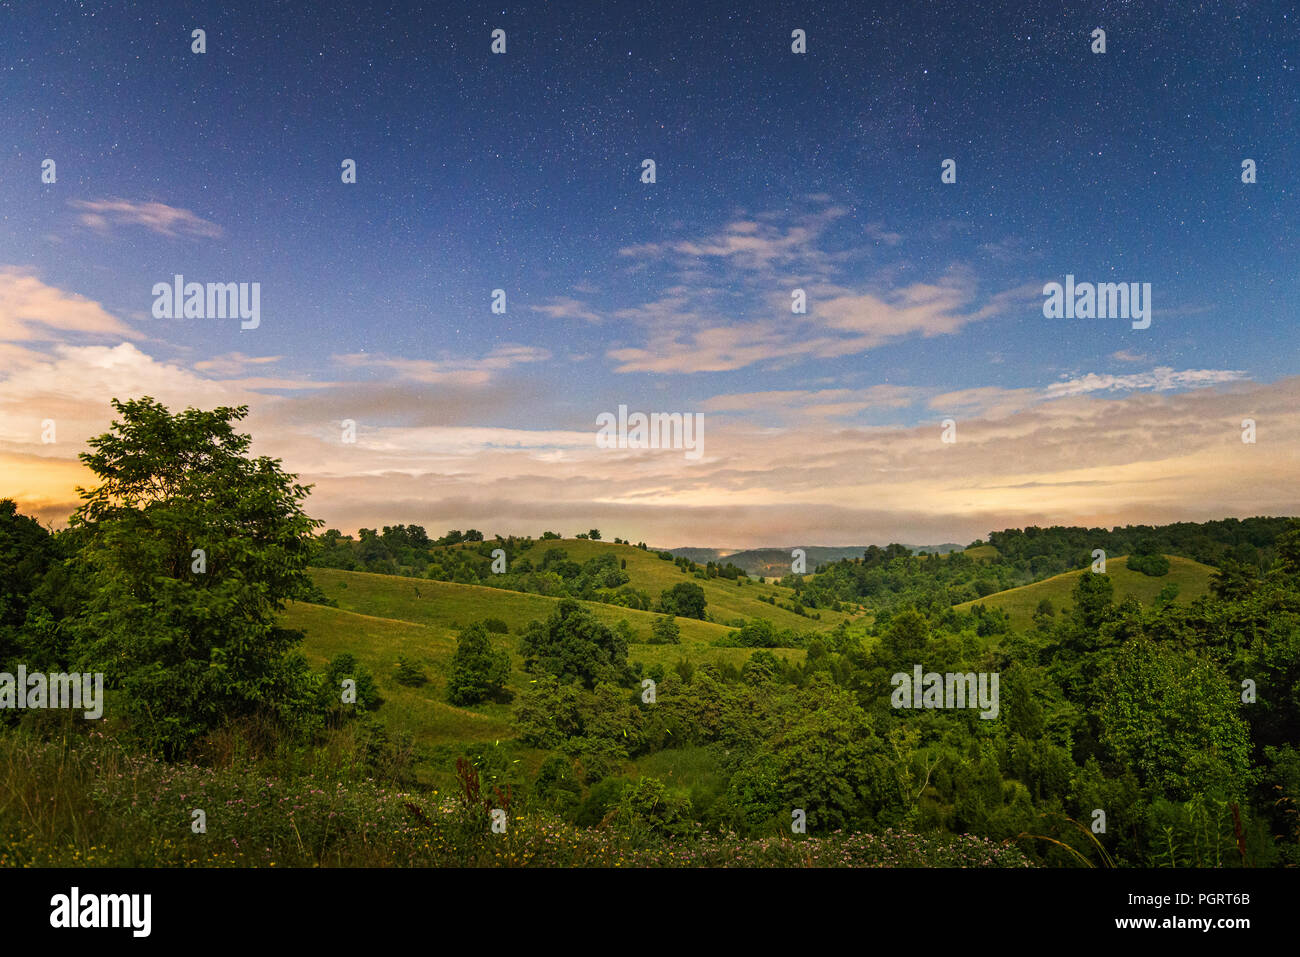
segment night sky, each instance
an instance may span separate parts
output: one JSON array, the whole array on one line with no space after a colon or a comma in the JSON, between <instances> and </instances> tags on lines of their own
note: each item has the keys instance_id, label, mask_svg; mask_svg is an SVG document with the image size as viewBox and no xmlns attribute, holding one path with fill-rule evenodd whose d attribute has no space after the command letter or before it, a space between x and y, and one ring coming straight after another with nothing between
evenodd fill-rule
<instances>
[{"instance_id":1,"label":"night sky","mask_svg":"<svg viewBox=\"0 0 1300 957\"><path fill-rule=\"evenodd\" d=\"M404 522L530 534L591 528L664 546L967 541L992 529L1031 523L1106 524L1295 513L1300 421L1296 175L1300 175L1300 17L1291 3L608 3L290 4L0 4L0 492L57 524L75 504L76 452L109 422L108 398L149 393L175 406L247 402L258 447L317 484L308 509L344 529ZM705 415L705 456L595 449L595 416L624 406ZM153 319L151 287L180 273L189 281L261 283L261 325L247 331L230 319ZM1135 331L1125 319L1045 319L1042 286L1071 274L1079 281L1151 283L1152 326ZM359 423L356 445L339 442L341 419ZM958 442L940 443L940 420L956 420ZM1240 441L1246 416L1259 420L1258 443ZM792 289L807 290L807 314L791 314ZM357 183L340 182L343 159L357 161ZM807 54L791 53L793 29L806 30ZM43 420L58 422L58 442L41 442ZM206 53L190 52L193 29L206 30ZM506 30L506 54L489 52L496 28ZM57 183L40 181L45 158L57 162ZM956 184L939 180L946 158L956 159ZM656 183L641 182L643 159L656 160ZM1245 158L1256 161L1258 182L1241 182ZM1090 51L1095 28L1106 30L1106 53ZM490 310L496 288L506 290L506 314Z\"/></svg>"}]
</instances>

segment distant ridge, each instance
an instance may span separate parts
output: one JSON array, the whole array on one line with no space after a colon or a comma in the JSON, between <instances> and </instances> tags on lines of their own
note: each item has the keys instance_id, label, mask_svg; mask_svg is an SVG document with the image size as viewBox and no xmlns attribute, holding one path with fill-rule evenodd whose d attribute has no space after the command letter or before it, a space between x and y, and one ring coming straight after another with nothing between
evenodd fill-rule
<instances>
[{"instance_id":1,"label":"distant ridge","mask_svg":"<svg viewBox=\"0 0 1300 957\"><path fill-rule=\"evenodd\" d=\"M818 546L792 545L787 547L769 547L741 550L688 547L666 549L675 556L688 558L698 563L717 562L733 564L752 575L781 577L790 572L791 552L794 548L801 548L805 551L808 572L813 572L819 564L847 559L860 558L868 546ZM963 550L964 546L952 542L938 545L907 546L914 554L927 553L945 554Z\"/></svg>"}]
</instances>

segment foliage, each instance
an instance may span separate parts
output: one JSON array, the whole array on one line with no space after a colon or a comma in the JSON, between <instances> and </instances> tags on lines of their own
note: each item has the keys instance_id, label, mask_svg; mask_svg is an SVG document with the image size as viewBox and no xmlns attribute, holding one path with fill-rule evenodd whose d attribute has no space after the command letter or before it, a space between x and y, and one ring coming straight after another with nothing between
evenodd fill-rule
<instances>
[{"instance_id":1,"label":"foliage","mask_svg":"<svg viewBox=\"0 0 1300 957\"><path fill-rule=\"evenodd\" d=\"M508 653L495 650L492 646L488 631L483 623L473 623L461 632L448 672L447 687L448 700L455 705L476 704L490 698L500 696L509 674L510 665Z\"/></svg>"},{"instance_id":2,"label":"foliage","mask_svg":"<svg viewBox=\"0 0 1300 957\"><path fill-rule=\"evenodd\" d=\"M109 684L123 692L134 731L146 745L174 757L204 732L233 717L266 711L290 726L301 726L311 710L304 706L315 690L303 659L293 652L303 636L278 626L275 618L287 600L305 594L313 521L302 512L301 503L309 491L280 469L277 459L247 456L251 439L233 428L247 413L247 407L173 413L146 397L112 404L121 417L80 456L100 484L80 491L83 502L70 521L79 548L74 561L88 596L75 622L73 655L86 671L103 671Z\"/></svg>"}]
</instances>

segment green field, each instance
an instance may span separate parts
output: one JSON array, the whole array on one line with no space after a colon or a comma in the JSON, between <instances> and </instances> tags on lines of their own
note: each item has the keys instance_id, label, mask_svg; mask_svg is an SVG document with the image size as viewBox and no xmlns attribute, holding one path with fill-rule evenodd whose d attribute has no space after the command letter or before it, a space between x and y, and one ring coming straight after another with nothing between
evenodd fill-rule
<instances>
[{"instance_id":1,"label":"green field","mask_svg":"<svg viewBox=\"0 0 1300 957\"><path fill-rule=\"evenodd\" d=\"M1106 570L1114 585L1114 601L1118 604L1131 594L1148 607L1152 606L1158 594L1166 585L1173 583L1179 586L1178 603L1185 604L1208 593L1210 579L1216 569L1186 558L1169 555L1170 571L1165 576L1153 577L1127 569L1127 556L1107 559ZM976 604L1004 610L1009 614L1014 628L1023 629L1031 627L1033 614L1042 598L1049 599L1058 612L1072 604L1071 594L1077 579L1086 570L1076 570L1024 586L996 593L983 598L954 606L958 611L968 611Z\"/></svg>"},{"instance_id":2,"label":"green field","mask_svg":"<svg viewBox=\"0 0 1300 957\"><path fill-rule=\"evenodd\" d=\"M322 670L331 658L348 651L371 672L385 703L377 715L390 730L409 733L416 745L429 746L511 740L514 735L510 720L511 705L487 702L467 709L446 702L446 675L461 627L488 617L500 618L511 632L491 635L494 646L509 653L513 664L508 686L518 695L531 681L517 652L519 633L530 620L547 618L561 599L480 586L330 569L311 569L312 578L325 595L339 604L337 608L301 602L290 603L281 617L282 624L306 634L302 649L313 669ZM628 662L670 668L683 658L697 665L712 662L742 666L754 650L711 645L732 630L719 624L678 617L682 644L662 645L634 642L629 647ZM731 605L736 616L753 609L753 614L776 612L808 629L826 629L831 623L811 621L754 600L750 594L789 593L787 588L701 581L711 605L716 595L730 597L730 589L747 592ZM655 613L590 602L579 603L609 626L625 618L639 637L648 637ZM651 554L638 570L633 582L673 583L693 579ZM431 680L423 686L407 688L393 680L399 654L415 662ZM774 654L793 661L803 660L803 649L775 649ZM578 561L590 556L577 547L569 552ZM567 542L572 545L601 547L602 543Z\"/></svg>"},{"instance_id":3,"label":"green field","mask_svg":"<svg viewBox=\"0 0 1300 957\"><path fill-rule=\"evenodd\" d=\"M647 592L656 600L664 590L682 582L692 582L703 587L707 604L706 613L711 620L725 624L740 618L766 617L777 629L826 630L843 620L852 620L854 616L819 608L820 620L804 617L763 600L773 596L780 602L791 603L794 598L794 590L771 583L760 583L755 579L743 578L739 584L735 580L698 578L652 552L632 546L580 539L541 540L522 554L537 564L549 548L559 548L566 552L570 560L580 563L610 553L626 563L625 570L630 579L629 586ZM440 548L458 549L467 547L458 545ZM441 549L436 547L430 551L435 555Z\"/></svg>"}]
</instances>

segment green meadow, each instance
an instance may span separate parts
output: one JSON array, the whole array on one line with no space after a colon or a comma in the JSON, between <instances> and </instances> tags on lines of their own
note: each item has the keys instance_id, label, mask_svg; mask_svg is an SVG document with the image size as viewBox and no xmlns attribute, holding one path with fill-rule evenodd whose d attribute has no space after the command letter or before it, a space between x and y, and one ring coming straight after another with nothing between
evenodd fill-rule
<instances>
[{"instance_id":1,"label":"green meadow","mask_svg":"<svg viewBox=\"0 0 1300 957\"><path fill-rule=\"evenodd\" d=\"M1126 556L1107 559L1106 572L1113 582L1115 603L1120 605L1128 596L1136 597L1146 608L1154 605L1160 592L1170 583L1178 586L1176 602L1186 604L1208 593L1210 580L1216 569L1187 558L1169 555L1170 570L1166 575L1154 577L1128 569ZM953 606L960 611L968 611L976 604L1007 611L1014 629L1025 629L1032 625L1033 614L1043 599L1050 600L1058 613L1071 603L1071 593L1079 576L1088 570L1075 570L1027 585L995 593L984 598Z\"/></svg>"}]
</instances>

